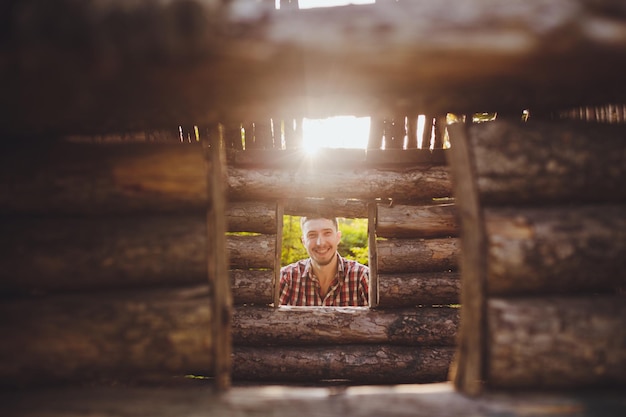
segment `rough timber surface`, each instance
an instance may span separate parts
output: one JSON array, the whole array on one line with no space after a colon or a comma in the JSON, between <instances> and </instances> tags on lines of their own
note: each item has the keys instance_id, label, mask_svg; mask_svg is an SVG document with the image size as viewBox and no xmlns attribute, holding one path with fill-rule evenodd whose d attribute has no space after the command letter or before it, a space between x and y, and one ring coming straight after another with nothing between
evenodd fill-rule
<instances>
[{"instance_id":1,"label":"rough timber surface","mask_svg":"<svg viewBox=\"0 0 626 417\"><path fill-rule=\"evenodd\" d=\"M140 0L129 1L14 0L0 10L0 88L1 130L12 132L70 131L106 131L186 124L206 124L227 119L241 120L295 117L324 117L341 114L381 115L481 111L485 109L510 110L563 108L625 101L626 84L622 82L626 60L626 11L622 0L543 0L399 1L329 9L274 11L272 2L203 0L167 1Z\"/></svg>"},{"instance_id":2,"label":"rough timber surface","mask_svg":"<svg viewBox=\"0 0 626 417\"><path fill-rule=\"evenodd\" d=\"M186 416L211 417L256 417L260 416L289 417L296 415L300 417L405 417L493 417L497 416L516 417L598 417L621 417L626 414L626 399L617 392L582 392L575 395L563 395L548 393L490 394L478 398L470 398L455 392L449 383L419 385L298 387L294 386L239 386L222 395L215 394L207 385L150 388L117 386L72 388L54 388L45 390L0 393L0 401L3 405L3 415L7 417L123 417L163 417Z\"/></svg>"}]
</instances>

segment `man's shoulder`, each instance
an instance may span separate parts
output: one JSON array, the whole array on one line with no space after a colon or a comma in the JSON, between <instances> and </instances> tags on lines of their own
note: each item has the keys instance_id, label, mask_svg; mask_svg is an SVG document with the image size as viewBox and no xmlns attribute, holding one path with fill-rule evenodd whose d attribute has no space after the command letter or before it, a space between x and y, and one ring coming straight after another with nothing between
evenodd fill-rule
<instances>
[{"instance_id":1,"label":"man's shoulder","mask_svg":"<svg viewBox=\"0 0 626 417\"><path fill-rule=\"evenodd\" d=\"M345 269L360 270L366 271L368 272L369 271L369 267L360 263L359 262L354 260L348 259L341 257Z\"/></svg>"},{"instance_id":2,"label":"man's shoulder","mask_svg":"<svg viewBox=\"0 0 626 417\"><path fill-rule=\"evenodd\" d=\"M281 267L281 272L298 271L303 271L307 265L308 259L303 259L285 266Z\"/></svg>"}]
</instances>

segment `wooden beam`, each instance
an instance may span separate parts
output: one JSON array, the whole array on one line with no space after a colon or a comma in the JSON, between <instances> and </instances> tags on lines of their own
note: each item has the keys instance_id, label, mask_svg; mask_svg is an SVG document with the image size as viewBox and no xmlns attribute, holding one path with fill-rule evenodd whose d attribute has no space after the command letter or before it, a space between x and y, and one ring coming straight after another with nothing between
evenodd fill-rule
<instances>
[{"instance_id":1,"label":"wooden beam","mask_svg":"<svg viewBox=\"0 0 626 417\"><path fill-rule=\"evenodd\" d=\"M459 304L460 300L461 284L459 272L426 272L424 273L384 274L378 274L380 307L391 308L408 307L422 305L426 306L433 305Z\"/></svg>"},{"instance_id":2,"label":"wooden beam","mask_svg":"<svg viewBox=\"0 0 626 417\"><path fill-rule=\"evenodd\" d=\"M0 321L0 331L7 336L0 346L0 355L8 360L0 361L0 380L5 387L49 386L61 383L83 383L107 380L132 381L150 376L183 375L201 370L208 373L214 365L214 356L210 353L215 343L210 328L214 318L206 284L198 287L128 292L100 292L96 294L77 294L17 299L4 299L0 305L0 315L6 319Z\"/></svg>"},{"instance_id":3,"label":"wooden beam","mask_svg":"<svg viewBox=\"0 0 626 417\"><path fill-rule=\"evenodd\" d=\"M193 1L155 4L149 0L137 1L130 7L122 0L76 6L62 0L29 2L17 1L15 11L32 4L29 13L9 13L4 25L8 31L1 51L5 64L0 72L0 104L5 116L3 130L11 132L92 131L186 125L207 125L224 120L260 120L278 116L284 119L349 114L377 115L464 113L485 109L521 111L525 109L560 109L577 105L624 102L626 93L622 82L626 59L626 43L623 5L617 0L598 2L561 0L509 0L505 6L495 0L472 0L460 8L455 0L437 1L420 0L328 9L275 11L267 1L240 7L241 2Z\"/></svg>"},{"instance_id":4,"label":"wooden beam","mask_svg":"<svg viewBox=\"0 0 626 417\"><path fill-rule=\"evenodd\" d=\"M282 306L277 309L265 307L247 307L236 307L233 322L233 339L235 344L239 346L328 345L339 344L393 344L411 346L454 346L459 313L457 308L414 308L395 310L377 310L364 307L345 307L339 308L317 307L294 307Z\"/></svg>"},{"instance_id":5,"label":"wooden beam","mask_svg":"<svg viewBox=\"0 0 626 417\"><path fill-rule=\"evenodd\" d=\"M235 346L233 378L240 381L258 381L279 383L294 382L323 383L324 380L347 380L346 383L370 384L386 384L444 382L455 350L450 347L416 347L381 345L345 345L340 347L333 346L293 347L272 348Z\"/></svg>"},{"instance_id":6,"label":"wooden beam","mask_svg":"<svg viewBox=\"0 0 626 417\"><path fill-rule=\"evenodd\" d=\"M353 198L357 199L392 198L402 201L419 200L429 200L433 198L451 196L451 185L448 169L444 167L423 168L419 167L401 171L355 168L348 171L337 167L320 170L312 166L303 165L299 170L244 169L229 167L228 172L227 185L229 197L234 200L322 197L327 198Z\"/></svg>"},{"instance_id":7,"label":"wooden beam","mask_svg":"<svg viewBox=\"0 0 626 417\"><path fill-rule=\"evenodd\" d=\"M476 162L476 179L481 200L487 205L587 203L594 202L608 203L613 202L620 203L626 201L626 187L622 184L626 173L626 155L624 141L626 130L625 126L577 123L573 122L528 122L496 121L471 125L469 132L469 144L474 151Z\"/></svg>"},{"instance_id":8,"label":"wooden beam","mask_svg":"<svg viewBox=\"0 0 626 417\"><path fill-rule=\"evenodd\" d=\"M378 219L376 229L377 236L389 238L393 237L416 238L457 237L459 226L458 227L456 208L454 204L448 203L449 204L427 205L378 204Z\"/></svg>"},{"instance_id":9,"label":"wooden beam","mask_svg":"<svg viewBox=\"0 0 626 417\"><path fill-rule=\"evenodd\" d=\"M207 214L207 251L208 279L212 290L210 304L212 311L211 333L214 341L213 350L204 354L213 356L213 374L215 378L215 387L217 391L225 391L229 389L231 384L232 362L231 354L232 350L231 321L233 304L230 281L228 275L229 253L226 236L227 231L225 214L226 208L226 198L224 182L226 174L223 129L218 127L209 138L207 154L207 168L209 203Z\"/></svg>"},{"instance_id":10,"label":"wooden beam","mask_svg":"<svg viewBox=\"0 0 626 417\"><path fill-rule=\"evenodd\" d=\"M626 288L626 276L623 272L626 267L626 260L623 255L626 251L626 205L588 205L584 206L557 206L525 208L494 208L485 210L485 216L488 244L488 260L487 277L489 294L496 295L546 294L615 291L620 288Z\"/></svg>"},{"instance_id":11,"label":"wooden beam","mask_svg":"<svg viewBox=\"0 0 626 417\"><path fill-rule=\"evenodd\" d=\"M377 253L378 271L382 273L427 272L437 272L453 270L457 270L460 247L460 241L456 238L441 238L439 239L395 239L377 240Z\"/></svg>"},{"instance_id":12,"label":"wooden beam","mask_svg":"<svg viewBox=\"0 0 626 417\"><path fill-rule=\"evenodd\" d=\"M567 296L506 299L494 298L488 301L489 341L489 385L493 388L568 389L597 386L617 386L626 384L626 301L623 296L594 296L587 295L583 297Z\"/></svg>"},{"instance_id":13,"label":"wooden beam","mask_svg":"<svg viewBox=\"0 0 626 417\"><path fill-rule=\"evenodd\" d=\"M475 180L475 170L473 150L468 138L465 124L457 123L448 126L452 144L451 161L451 168L454 179L454 194L459 215L461 247L459 263L462 274L461 303L463 307L458 342L457 354L454 365L451 367L450 378L458 390L469 395L478 395L483 391L486 377L485 357L487 348L486 309L486 235L481 204Z\"/></svg>"}]
</instances>

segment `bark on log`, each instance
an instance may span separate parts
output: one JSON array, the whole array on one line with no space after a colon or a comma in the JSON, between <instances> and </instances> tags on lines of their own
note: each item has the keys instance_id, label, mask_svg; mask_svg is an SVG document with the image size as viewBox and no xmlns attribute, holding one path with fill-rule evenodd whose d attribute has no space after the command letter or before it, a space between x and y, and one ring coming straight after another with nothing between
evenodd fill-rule
<instances>
[{"instance_id":1,"label":"bark on log","mask_svg":"<svg viewBox=\"0 0 626 417\"><path fill-rule=\"evenodd\" d=\"M314 383L326 380L348 380L353 383L371 384L424 383L445 381L454 352L454 348L444 347L417 347L374 345L346 345L339 347L328 346L310 347L296 347L268 348L235 346L233 379L243 381L300 382Z\"/></svg>"},{"instance_id":2,"label":"bark on log","mask_svg":"<svg viewBox=\"0 0 626 417\"><path fill-rule=\"evenodd\" d=\"M205 215L178 216L65 218L28 218L4 217L0 223L0 233L3 237L0 247L0 261L3 266L3 278L0 282L0 292L49 292L141 287L164 285L180 285L206 282L207 276L206 253L207 247L206 238L207 230Z\"/></svg>"},{"instance_id":3,"label":"bark on log","mask_svg":"<svg viewBox=\"0 0 626 417\"><path fill-rule=\"evenodd\" d=\"M295 216L302 216L311 213L333 213L335 217L356 218L368 218L367 202L363 200L334 198L335 199L320 198L316 199L308 198L301 198L299 199L287 199L285 202L285 214Z\"/></svg>"},{"instance_id":4,"label":"bark on log","mask_svg":"<svg viewBox=\"0 0 626 417\"><path fill-rule=\"evenodd\" d=\"M451 196L451 185L448 171L446 167L419 168L407 169L403 171L356 168L348 170L335 167L321 170L303 165L300 169L279 171L266 169L249 170L230 167L228 174L228 190L230 198L237 200L317 197L322 198L353 198L357 199L394 198L401 200L420 200Z\"/></svg>"},{"instance_id":5,"label":"bark on log","mask_svg":"<svg viewBox=\"0 0 626 417\"><path fill-rule=\"evenodd\" d=\"M626 299L622 296L589 296L585 297L551 297L510 299L496 298L488 301L489 342L488 385L495 388L545 388L556 389L601 386L614 386L626 384Z\"/></svg>"},{"instance_id":6,"label":"bark on log","mask_svg":"<svg viewBox=\"0 0 626 417\"><path fill-rule=\"evenodd\" d=\"M455 308L437 307L394 310L378 310L354 307L340 308L308 307L292 307L282 306L278 309L259 307L240 307L235 309L233 321L233 342L239 346L319 345L346 344L391 344L417 346L454 346L456 331L459 319L459 310Z\"/></svg>"},{"instance_id":7,"label":"bark on log","mask_svg":"<svg viewBox=\"0 0 626 417\"><path fill-rule=\"evenodd\" d=\"M5 19L6 34L2 49L5 64L0 73L0 108L5 110L3 128L15 132L105 130L112 126L142 128L215 123L226 115L235 120L259 120L272 117L326 117L341 114L373 114L383 108L386 118L400 111L410 114L474 111L478 108L520 109L559 108L576 105L624 101L623 71L625 66L624 9L620 0L591 1L551 0L510 0L504 8L499 2L475 0L460 8L456 1L409 1L331 9L273 12L271 2L257 2L242 8L238 2L198 1L154 3L150 0L136 1L131 8L123 1L77 5L68 1L21 1ZM536 24L540 17L550 24Z\"/></svg>"},{"instance_id":8,"label":"bark on log","mask_svg":"<svg viewBox=\"0 0 626 417\"><path fill-rule=\"evenodd\" d=\"M411 239L399 239L377 240L378 272L383 273L439 272L446 271L457 270L460 245L458 238L445 238L443 239L423 239L419 240Z\"/></svg>"},{"instance_id":9,"label":"bark on log","mask_svg":"<svg viewBox=\"0 0 626 417\"><path fill-rule=\"evenodd\" d=\"M230 270L231 284L231 289L233 296L233 300L235 304L247 304L266 305L273 302L273 272L270 270Z\"/></svg>"},{"instance_id":10,"label":"bark on log","mask_svg":"<svg viewBox=\"0 0 626 417\"><path fill-rule=\"evenodd\" d=\"M593 206L530 208L502 208L486 210L485 219L488 237L488 293L496 295L516 295L528 293L571 293L587 291L605 291L626 288L626 256L626 207L613 205L593 205Z\"/></svg>"},{"instance_id":11,"label":"bark on log","mask_svg":"<svg viewBox=\"0 0 626 417\"><path fill-rule=\"evenodd\" d=\"M71 215L123 213L181 213L193 211L203 213L207 204L207 186L205 162L200 144L125 143L99 144L48 141L3 148L0 154L0 213L39 214L57 213Z\"/></svg>"},{"instance_id":12,"label":"bark on log","mask_svg":"<svg viewBox=\"0 0 626 417\"><path fill-rule=\"evenodd\" d=\"M256 202L249 201L245 202L232 202L227 205L226 216L228 224L228 232L252 232L264 234L274 234L276 231L276 203L258 201Z\"/></svg>"},{"instance_id":13,"label":"bark on log","mask_svg":"<svg viewBox=\"0 0 626 417\"><path fill-rule=\"evenodd\" d=\"M458 304L461 287L460 274L456 272L428 272L430 273L406 274L378 274L379 292L379 307L388 308L394 308L415 306L422 305L426 306L431 305L435 305Z\"/></svg>"},{"instance_id":14,"label":"bark on log","mask_svg":"<svg viewBox=\"0 0 626 417\"><path fill-rule=\"evenodd\" d=\"M167 376L208 371L212 366L210 329L211 325L210 306L206 284L202 287L126 293L108 293L39 297L17 300L4 300L0 305L0 329L5 336L0 346L0 357L8 359L0 361L0 380L3 386L21 387L36 385L49 385L55 383L95 381L108 379L133 381L145 375Z\"/></svg>"},{"instance_id":15,"label":"bark on log","mask_svg":"<svg viewBox=\"0 0 626 417\"><path fill-rule=\"evenodd\" d=\"M227 247L230 257L230 268L235 269L263 268L274 269L274 256L276 249L276 235L229 235L227 242Z\"/></svg>"},{"instance_id":16,"label":"bark on log","mask_svg":"<svg viewBox=\"0 0 626 417\"><path fill-rule=\"evenodd\" d=\"M455 204L446 204L426 206L393 205L379 204L376 228L376 233L378 237L382 237L391 238L395 237L414 238L429 238L458 236L458 227L456 209Z\"/></svg>"},{"instance_id":17,"label":"bark on log","mask_svg":"<svg viewBox=\"0 0 626 417\"><path fill-rule=\"evenodd\" d=\"M511 204L522 203L537 204L575 202L626 202L626 189L622 182L626 174L626 128L622 126L564 122L552 123L519 123L507 121L496 121L471 126L469 138L475 155L476 179L483 204Z\"/></svg>"}]
</instances>

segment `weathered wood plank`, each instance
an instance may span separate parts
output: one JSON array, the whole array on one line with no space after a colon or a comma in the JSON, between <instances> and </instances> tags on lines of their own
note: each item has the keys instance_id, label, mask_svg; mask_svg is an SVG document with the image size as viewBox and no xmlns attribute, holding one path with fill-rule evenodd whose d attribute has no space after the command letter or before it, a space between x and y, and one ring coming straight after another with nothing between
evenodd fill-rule
<instances>
[{"instance_id":1,"label":"weathered wood plank","mask_svg":"<svg viewBox=\"0 0 626 417\"><path fill-rule=\"evenodd\" d=\"M0 357L11 359L0 361L0 380L4 386L22 387L37 385L51 385L64 382L80 382L112 379L132 381L145 375L166 376L178 373L183 374L209 370L213 366L211 327L211 308L206 285L199 287L116 293L80 294L3 300L0 304L0 331L7 336L0 345Z\"/></svg>"},{"instance_id":2,"label":"weathered wood plank","mask_svg":"<svg viewBox=\"0 0 626 417\"><path fill-rule=\"evenodd\" d=\"M450 204L431 205L425 206L393 204L395 205L381 204L378 205L378 215L376 227L376 234L380 237L400 237L423 238L446 237L458 236L458 226L456 209L455 204Z\"/></svg>"},{"instance_id":3,"label":"weathered wood plank","mask_svg":"<svg viewBox=\"0 0 626 417\"><path fill-rule=\"evenodd\" d=\"M452 146L451 159L451 169L454 180L454 192L459 216L461 252L459 258L460 270L464 273L461 294L461 303L463 307L463 315L460 324L457 353L454 363L451 368L450 377L457 389L468 395L477 395L483 392L485 377L485 354L487 347L486 310L486 234L482 217L482 209L475 177L473 148L469 142L465 124L457 123L448 126Z\"/></svg>"},{"instance_id":4,"label":"weathered wood plank","mask_svg":"<svg viewBox=\"0 0 626 417\"><path fill-rule=\"evenodd\" d=\"M223 129L219 128L217 134L211 135L207 155L207 169L209 197L210 202L207 212L207 247L208 281L212 289L210 296L211 315L212 319L211 326L213 345L208 354L213 357L213 374L215 378L215 386L218 391L225 391L229 389L231 384L232 362L231 354L232 350L231 322L233 301L231 291L231 285L228 275L229 254L227 246L227 231L225 214L226 208L226 198L224 180L226 174L225 163Z\"/></svg>"},{"instance_id":5,"label":"weathered wood plank","mask_svg":"<svg viewBox=\"0 0 626 417\"><path fill-rule=\"evenodd\" d=\"M313 166L302 165L298 170L240 169L229 167L228 174L228 194L231 199L266 199L315 197L322 198L353 198L357 199L394 198L401 200L420 200L451 196L451 184L447 167L414 168L401 171L358 168L350 170L338 168L317 169Z\"/></svg>"},{"instance_id":6,"label":"weathered wood plank","mask_svg":"<svg viewBox=\"0 0 626 417\"><path fill-rule=\"evenodd\" d=\"M489 385L494 388L573 388L599 386L617 386L626 384L626 299L622 296L587 296L581 297L546 297L509 299L493 298L488 301L489 345Z\"/></svg>"},{"instance_id":7,"label":"weathered wood plank","mask_svg":"<svg viewBox=\"0 0 626 417\"><path fill-rule=\"evenodd\" d=\"M233 339L235 344L239 346L325 345L340 344L394 344L412 346L454 346L459 313L459 309L442 307L436 308L418 308L395 310L378 310L357 307L337 308L313 307L293 307L281 306L280 308L256 307L239 307L235 309L233 321Z\"/></svg>"},{"instance_id":8,"label":"weathered wood plank","mask_svg":"<svg viewBox=\"0 0 626 417\"><path fill-rule=\"evenodd\" d=\"M391 274L378 274L379 294L379 307L392 308L416 306L421 305L435 305L458 304L460 299L461 286L460 273L456 272L427 272L423 273Z\"/></svg>"},{"instance_id":9,"label":"weathered wood plank","mask_svg":"<svg viewBox=\"0 0 626 417\"><path fill-rule=\"evenodd\" d=\"M377 240L377 251L378 271L382 273L436 272L456 270L458 266L458 261L460 249L460 243L458 238L444 238L442 239L397 239Z\"/></svg>"},{"instance_id":10,"label":"weathered wood plank","mask_svg":"<svg viewBox=\"0 0 626 417\"><path fill-rule=\"evenodd\" d=\"M508 121L496 121L472 125L469 131L470 145L474 151L476 168L476 179L481 199L486 204L497 204L508 205L517 203L532 204L541 204L573 202L626 202L626 189L623 180L626 175L626 130L625 126L564 122L542 123L520 123Z\"/></svg>"},{"instance_id":11,"label":"weathered wood plank","mask_svg":"<svg viewBox=\"0 0 626 417\"><path fill-rule=\"evenodd\" d=\"M3 148L0 154L0 213L39 214L50 214L54 213L71 215L125 213L187 213L191 211L204 213L207 203L207 187L206 170L202 147L197 143L171 144L157 143L117 143L105 144L40 141L32 144L23 143Z\"/></svg>"},{"instance_id":12,"label":"weathered wood plank","mask_svg":"<svg viewBox=\"0 0 626 417\"><path fill-rule=\"evenodd\" d=\"M624 102L626 91L621 82L626 61L623 6L619 0L598 2L561 0L511 0L504 5L496 0L472 0L460 8L455 0L437 1L418 0L339 8L273 13L271 2L256 2L240 8L240 2L194 1L157 4L144 0L129 7L122 0L76 7L72 2L39 0L25 12L8 14L4 26L8 30L1 52L6 63L0 73L0 107L5 110L3 128L12 131L80 131L186 125L205 125L222 120L263 120L282 113L281 118L384 113L379 116L426 113L467 112L488 108L520 111L525 108L552 109L587 103Z\"/></svg>"},{"instance_id":13,"label":"weathered wood plank","mask_svg":"<svg viewBox=\"0 0 626 417\"><path fill-rule=\"evenodd\" d=\"M502 295L569 293L613 290L626 287L626 256L626 205L588 205L584 206L553 206L542 208L497 208L485 210L485 219L488 238L488 262L487 277L489 294Z\"/></svg>"},{"instance_id":14,"label":"weathered wood plank","mask_svg":"<svg viewBox=\"0 0 626 417\"><path fill-rule=\"evenodd\" d=\"M446 380L448 370L455 350L450 347L418 347L375 345L344 345L339 347L333 346L299 347L282 347L278 349L271 347L249 347L239 346L235 347L233 378L240 381L287 382L305 382L312 383L338 379L345 380L349 383L370 384L381 384L441 382Z\"/></svg>"}]
</instances>

